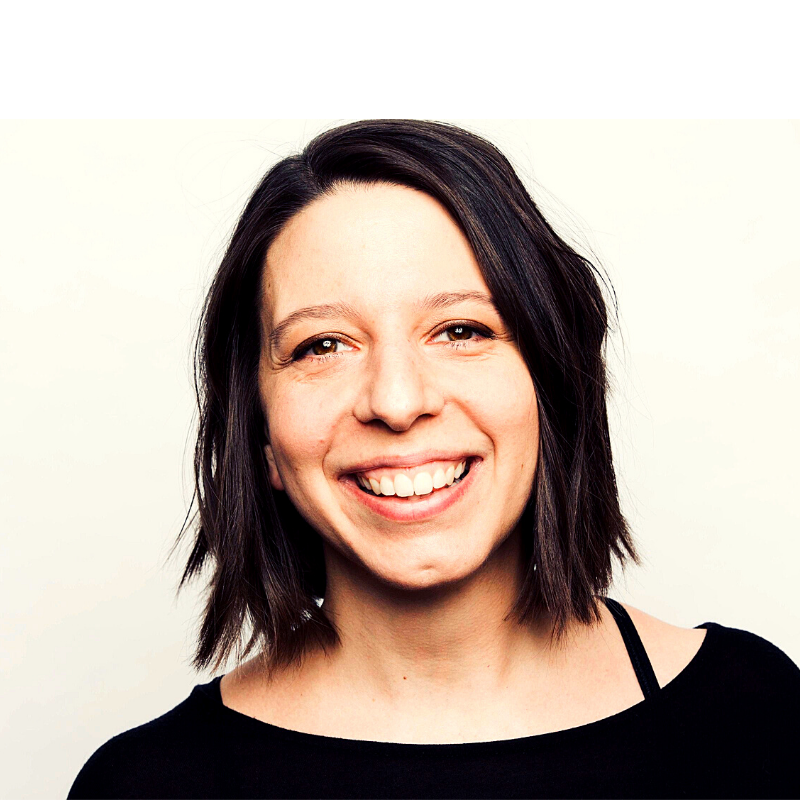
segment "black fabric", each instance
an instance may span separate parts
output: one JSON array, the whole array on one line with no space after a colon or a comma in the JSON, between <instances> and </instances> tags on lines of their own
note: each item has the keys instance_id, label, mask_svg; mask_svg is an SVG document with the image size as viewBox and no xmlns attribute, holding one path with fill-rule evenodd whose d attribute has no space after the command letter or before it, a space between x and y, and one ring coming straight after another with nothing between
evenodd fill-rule
<instances>
[{"instance_id":1,"label":"black fabric","mask_svg":"<svg viewBox=\"0 0 800 800\"><path fill-rule=\"evenodd\" d=\"M697 626L708 630L698 653L679 675L660 690L641 642L625 611L612 608L647 698L630 708L599 721L566 730L510 740L450 745L421 745L348 740L290 731L251 718L222 705L219 677L195 687L188 698L163 716L112 738L92 755L73 782L68 798L330 798L610 797L800 797L797 754L800 743L800 670L780 649L755 634L710 622Z\"/></svg>"},{"instance_id":2,"label":"black fabric","mask_svg":"<svg viewBox=\"0 0 800 800\"><path fill-rule=\"evenodd\" d=\"M659 690L659 685L650 661L636 629L625 608L616 601L607 597L603 598L619 628L633 667L645 699L649 698Z\"/></svg>"}]
</instances>

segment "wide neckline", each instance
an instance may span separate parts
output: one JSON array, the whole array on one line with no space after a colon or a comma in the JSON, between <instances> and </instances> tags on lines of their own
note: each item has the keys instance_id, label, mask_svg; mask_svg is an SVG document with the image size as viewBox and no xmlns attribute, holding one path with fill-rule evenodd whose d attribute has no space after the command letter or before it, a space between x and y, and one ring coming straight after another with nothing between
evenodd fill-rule
<instances>
[{"instance_id":1,"label":"wide neckline","mask_svg":"<svg viewBox=\"0 0 800 800\"><path fill-rule=\"evenodd\" d=\"M609 716L587 723L556 731L551 731L522 737L459 743L417 743L393 742L337 737L305 732L283 727L255 718L231 708L223 704L220 684L224 675L217 676L210 682L195 686L192 695L196 694L214 705L218 713L230 722L242 726L255 734L274 736L308 746L353 749L390 749L420 752L445 752L458 748L475 751L483 748L543 746L567 738L579 738L591 735L606 728L612 728L648 712L654 712L671 699L691 678L707 659L716 642L722 627L719 623L707 622L694 627L698 629L705 628L707 632L694 656L678 674L653 695Z\"/></svg>"}]
</instances>

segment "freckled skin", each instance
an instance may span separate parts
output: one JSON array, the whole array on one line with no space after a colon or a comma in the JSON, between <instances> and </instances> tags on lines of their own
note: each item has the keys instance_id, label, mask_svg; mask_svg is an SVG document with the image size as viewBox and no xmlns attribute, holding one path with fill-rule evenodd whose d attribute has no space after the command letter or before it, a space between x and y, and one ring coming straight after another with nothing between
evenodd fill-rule
<instances>
[{"instance_id":1,"label":"freckled skin","mask_svg":"<svg viewBox=\"0 0 800 800\"><path fill-rule=\"evenodd\" d=\"M266 334L297 308L346 301L360 316L304 320L291 329L279 353L263 347L258 384L269 430L270 484L284 492L323 537L329 585L361 587L373 582L402 591L426 589L453 583L478 574L513 530L529 496L538 456L538 417L533 381L504 321L491 308L470 300L448 308L422 311L417 305L424 296L442 292L488 291L470 247L457 225L437 201L413 189L383 185L342 189L311 204L289 222L268 250L262 301ZM347 493L338 478L346 467L380 455L414 452L431 448L457 449L482 457L480 477L461 501L433 519L401 524L376 515ZM442 325L460 322L488 328L496 338L483 338L481 332L454 348ZM306 351L305 359L289 360L298 346L326 336L338 339L334 356L326 359Z\"/></svg>"}]
</instances>

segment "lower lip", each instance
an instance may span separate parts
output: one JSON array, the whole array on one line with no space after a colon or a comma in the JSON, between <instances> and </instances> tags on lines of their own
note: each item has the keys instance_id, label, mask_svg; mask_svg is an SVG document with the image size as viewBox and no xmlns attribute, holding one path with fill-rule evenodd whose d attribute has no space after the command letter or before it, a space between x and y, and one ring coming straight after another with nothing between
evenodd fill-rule
<instances>
[{"instance_id":1,"label":"lower lip","mask_svg":"<svg viewBox=\"0 0 800 800\"><path fill-rule=\"evenodd\" d=\"M342 480L348 491L370 510L390 520L401 522L413 522L426 520L434 517L454 505L466 494L477 478L482 460L474 457L467 474L459 483L447 489L435 490L429 494L404 498L393 496L378 496L367 493L361 489L352 475L345 476Z\"/></svg>"}]
</instances>

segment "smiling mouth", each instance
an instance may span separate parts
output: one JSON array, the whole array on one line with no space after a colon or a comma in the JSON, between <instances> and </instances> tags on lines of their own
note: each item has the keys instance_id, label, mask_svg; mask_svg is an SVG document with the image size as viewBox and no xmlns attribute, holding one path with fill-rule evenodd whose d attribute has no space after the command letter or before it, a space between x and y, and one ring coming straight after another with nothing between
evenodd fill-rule
<instances>
[{"instance_id":1,"label":"smiling mouth","mask_svg":"<svg viewBox=\"0 0 800 800\"><path fill-rule=\"evenodd\" d=\"M365 494L384 499L390 499L401 502L407 502L429 497L433 494L444 493L460 484L468 475L471 467L475 460L472 456L464 460L464 466L457 478L453 476L451 482L446 482L441 486L431 485L432 481L427 484L423 481L421 486L415 481L411 493L405 496L396 492L388 494L379 491L375 493L366 480L362 483L357 474L351 476L360 490ZM407 490L411 490L411 481Z\"/></svg>"}]
</instances>

